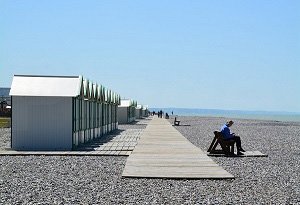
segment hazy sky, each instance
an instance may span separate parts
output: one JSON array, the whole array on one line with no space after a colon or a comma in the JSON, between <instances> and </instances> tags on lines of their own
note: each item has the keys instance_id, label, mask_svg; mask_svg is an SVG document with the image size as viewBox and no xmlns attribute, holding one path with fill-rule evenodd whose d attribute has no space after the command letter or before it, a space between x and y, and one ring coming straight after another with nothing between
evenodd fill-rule
<instances>
[{"instance_id":1,"label":"hazy sky","mask_svg":"<svg viewBox=\"0 0 300 205\"><path fill-rule=\"evenodd\" d=\"M151 107L173 107L287 111L300 112L300 1L240 0L227 1L173 0L166 1L102 0L0 0L0 87L10 87L13 74L72 75L82 75L115 91L125 98L131 98Z\"/></svg>"}]
</instances>

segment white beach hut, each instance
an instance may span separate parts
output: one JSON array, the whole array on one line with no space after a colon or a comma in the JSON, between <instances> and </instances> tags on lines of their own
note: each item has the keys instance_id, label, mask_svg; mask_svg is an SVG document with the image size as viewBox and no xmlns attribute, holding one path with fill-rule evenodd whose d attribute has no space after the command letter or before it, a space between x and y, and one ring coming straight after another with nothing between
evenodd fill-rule
<instances>
[{"instance_id":1,"label":"white beach hut","mask_svg":"<svg viewBox=\"0 0 300 205\"><path fill-rule=\"evenodd\" d=\"M131 123L131 122L135 121L136 117L135 113L136 111L136 101L135 101L128 99L123 99L118 107L118 122L121 124Z\"/></svg>"},{"instance_id":2,"label":"white beach hut","mask_svg":"<svg viewBox=\"0 0 300 205\"><path fill-rule=\"evenodd\" d=\"M14 75L10 93L12 97L12 136L11 147L16 150L71 150L75 148L80 144L101 136L112 130L117 129L117 122L115 114L119 103L119 95L113 94L114 98L108 95L107 90L101 85L91 83L89 80L84 79L80 76L43 76L21 75Z\"/></svg>"},{"instance_id":3,"label":"white beach hut","mask_svg":"<svg viewBox=\"0 0 300 205\"><path fill-rule=\"evenodd\" d=\"M142 109L142 116L144 117L148 117L149 113L148 115L149 112L148 109L148 105L144 105Z\"/></svg>"},{"instance_id":4,"label":"white beach hut","mask_svg":"<svg viewBox=\"0 0 300 205\"><path fill-rule=\"evenodd\" d=\"M139 103L136 107L136 117L137 119L141 119L143 117L142 112L143 106L140 104Z\"/></svg>"}]
</instances>

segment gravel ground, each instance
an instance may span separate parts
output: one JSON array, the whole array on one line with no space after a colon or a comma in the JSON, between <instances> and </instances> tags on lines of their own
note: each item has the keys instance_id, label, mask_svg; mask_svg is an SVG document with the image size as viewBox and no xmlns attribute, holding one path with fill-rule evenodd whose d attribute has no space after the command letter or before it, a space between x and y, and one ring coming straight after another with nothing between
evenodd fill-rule
<instances>
[{"instance_id":1,"label":"gravel ground","mask_svg":"<svg viewBox=\"0 0 300 205\"><path fill-rule=\"evenodd\" d=\"M0 150L4 149L5 148L10 148L11 142L10 144L11 140L11 129L9 128L0 128Z\"/></svg>"},{"instance_id":2,"label":"gravel ground","mask_svg":"<svg viewBox=\"0 0 300 205\"><path fill-rule=\"evenodd\" d=\"M98 157L87 156L83 157L67 156L63 157L55 156L0 156L0 204L274 204L300 204L300 188L299 184L300 178L300 123L287 123L271 121L235 120L235 125L230 129L241 136L244 149L249 150L258 150L270 156L266 158L235 158L217 157L213 159L237 178L232 180L179 180L157 179L133 179L121 178L122 173L127 157L102 156ZM213 137L212 131L219 128L227 119L221 118L180 117L181 123L189 126L175 127L194 144L203 150L207 149ZM120 125L118 129L141 129L147 126L144 120L136 124L126 125ZM10 129L0 129L0 142L10 138ZM8 143L1 142L1 146Z\"/></svg>"}]
</instances>

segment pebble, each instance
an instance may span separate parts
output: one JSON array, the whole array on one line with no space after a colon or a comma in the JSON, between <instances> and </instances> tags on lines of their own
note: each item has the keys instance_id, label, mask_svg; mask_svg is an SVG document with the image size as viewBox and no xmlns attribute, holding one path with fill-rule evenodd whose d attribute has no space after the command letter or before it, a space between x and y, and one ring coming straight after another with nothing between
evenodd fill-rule
<instances>
[{"instance_id":1,"label":"pebble","mask_svg":"<svg viewBox=\"0 0 300 205\"><path fill-rule=\"evenodd\" d=\"M269 155L265 158L236 158L216 157L212 159L226 170L237 178L230 180L185 180L130 178L121 178L127 157L121 156L0 156L0 204L300 204L300 190L299 186L300 176L300 123L233 119L235 123L230 129L241 136L244 149L249 150L258 150ZM213 131L219 129L228 119L224 118L202 117L180 117L181 123L188 126L176 126L176 129L195 145L205 152L213 139ZM0 149L10 145L10 129L0 129ZM145 129L147 122L142 120L135 124L125 125L119 125L119 129Z\"/></svg>"}]
</instances>

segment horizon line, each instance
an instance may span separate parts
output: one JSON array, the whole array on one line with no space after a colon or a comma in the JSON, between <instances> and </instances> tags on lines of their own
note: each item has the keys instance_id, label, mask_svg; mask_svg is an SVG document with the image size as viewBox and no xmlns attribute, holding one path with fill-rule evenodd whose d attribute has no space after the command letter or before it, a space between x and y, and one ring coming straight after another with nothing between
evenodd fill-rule
<instances>
[{"instance_id":1,"label":"horizon line","mask_svg":"<svg viewBox=\"0 0 300 205\"><path fill-rule=\"evenodd\" d=\"M231 111L248 112L256 112L273 113L287 113L300 115L300 112L298 111L288 111L264 110L250 110L244 109L246 110L238 109L230 109L212 108L197 108L179 107L149 107L148 109L178 109L195 110L206 110L223 111Z\"/></svg>"}]
</instances>

